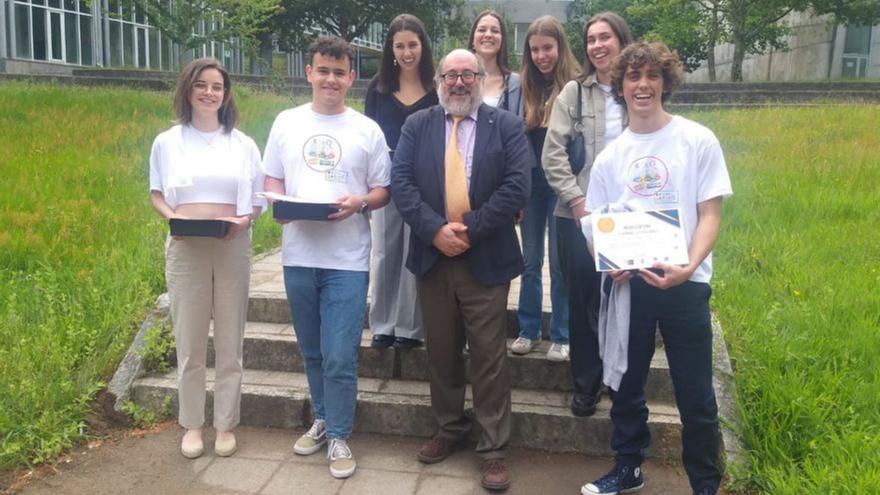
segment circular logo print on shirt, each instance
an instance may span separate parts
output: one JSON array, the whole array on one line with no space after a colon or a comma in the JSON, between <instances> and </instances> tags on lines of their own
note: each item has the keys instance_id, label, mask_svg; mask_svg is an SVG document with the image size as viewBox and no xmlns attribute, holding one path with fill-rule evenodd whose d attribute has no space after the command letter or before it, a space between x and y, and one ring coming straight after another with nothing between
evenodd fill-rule
<instances>
[{"instance_id":1,"label":"circular logo print on shirt","mask_svg":"<svg viewBox=\"0 0 880 495\"><path fill-rule=\"evenodd\" d=\"M630 165L628 171L628 180L627 185L628 189L639 196L650 197L663 190L667 183L669 178L668 166L659 158L652 156L646 156L633 161Z\"/></svg>"},{"instance_id":2,"label":"circular logo print on shirt","mask_svg":"<svg viewBox=\"0 0 880 495\"><path fill-rule=\"evenodd\" d=\"M341 159L341 145L335 138L329 135L320 134L311 137L306 140L303 146L303 158L308 167L319 172L325 172L334 168L338 165Z\"/></svg>"}]
</instances>

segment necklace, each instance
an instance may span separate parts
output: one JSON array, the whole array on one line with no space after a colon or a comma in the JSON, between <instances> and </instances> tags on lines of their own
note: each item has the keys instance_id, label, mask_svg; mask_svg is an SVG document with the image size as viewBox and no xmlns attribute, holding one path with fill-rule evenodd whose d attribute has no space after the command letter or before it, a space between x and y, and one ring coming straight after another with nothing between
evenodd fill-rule
<instances>
[{"instance_id":1,"label":"necklace","mask_svg":"<svg viewBox=\"0 0 880 495\"><path fill-rule=\"evenodd\" d=\"M194 134L198 136L206 145L211 146L220 134L222 134L222 127L216 131L208 132L202 132L190 125L190 129L192 130Z\"/></svg>"}]
</instances>

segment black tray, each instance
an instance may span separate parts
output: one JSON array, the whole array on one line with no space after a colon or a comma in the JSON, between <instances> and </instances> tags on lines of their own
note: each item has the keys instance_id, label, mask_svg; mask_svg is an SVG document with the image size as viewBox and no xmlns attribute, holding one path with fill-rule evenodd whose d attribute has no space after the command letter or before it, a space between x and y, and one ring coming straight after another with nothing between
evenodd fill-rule
<instances>
[{"instance_id":1,"label":"black tray","mask_svg":"<svg viewBox=\"0 0 880 495\"><path fill-rule=\"evenodd\" d=\"M230 222L222 220L188 219L181 219L173 218L169 220L170 232L172 236L189 236L212 237L224 237L227 233L230 226Z\"/></svg>"},{"instance_id":2,"label":"black tray","mask_svg":"<svg viewBox=\"0 0 880 495\"><path fill-rule=\"evenodd\" d=\"M327 221L330 214L338 212L339 210L338 205L331 203L314 203L275 201L273 205L273 218L289 220L310 220Z\"/></svg>"}]
</instances>

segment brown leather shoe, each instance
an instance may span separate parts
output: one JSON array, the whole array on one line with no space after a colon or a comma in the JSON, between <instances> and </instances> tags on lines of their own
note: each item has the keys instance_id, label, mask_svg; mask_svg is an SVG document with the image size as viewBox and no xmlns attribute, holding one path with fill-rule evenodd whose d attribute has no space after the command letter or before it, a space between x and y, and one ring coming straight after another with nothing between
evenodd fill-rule
<instances>
[{"instance_id":1,"label":"brown leather shoe","mask_svg":"<svg viewBox=\"0 0 880 495\"><path fill-rule=\"evenodd\" d=\"M482 474L481 481L482 486L486 489L496 491L503 491L508 489L510 485L509 472L508 467L502 459L490 459L483 462L481 469Z\"/></svg>"},{"instance_id":2,"label":"brown leather shoe","mask_svg":"<svg viewBox=\"0 0 880 495\"><path fill-rule=\"evenodd\" d=\"M418 460L423 463L430 464L439 462L447 458L459 447L461 441L449 439L439 435L437 435L421 446L418 455Z\"/></svg>"}]
</instances>

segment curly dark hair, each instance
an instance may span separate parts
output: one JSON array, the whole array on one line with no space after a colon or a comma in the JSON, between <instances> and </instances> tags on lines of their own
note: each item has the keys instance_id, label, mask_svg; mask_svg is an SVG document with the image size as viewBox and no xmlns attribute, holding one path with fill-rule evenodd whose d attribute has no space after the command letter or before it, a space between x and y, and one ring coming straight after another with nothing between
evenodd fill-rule
<instances>
[{"instance_id":1,"label":"curly dark hair","mask_svg":"<svg viewBox=\"0 0 880 495\"><path fill-rule=\"evenodd\" d=\"M661 97L661 102L665 103L676 89L682 85L684 80L682 64L676 52L670 50L666 44L658 41L649 43L645 42L636 42L629 45L614 60L612 70L612 86L616 101L626 107L626 103L622 95L623 78L629 69L638 69L647 64L660 69L663 77L663 93Z\"/></svg>"},{"instance_id":2,"label":"curly dark hair","mask_svg":"<svg viewBox=\"0 0 880 495\"><path fill-rule=\"evenodd\" d=\"M329 57L341 60L348 58L351 69L353 66L354 52L349 43L340 37L336 36L320 35L310 45L308 49L310 63L314 61L314 56L316 53L326 57Z\"/></svg>"}]
</instances>

